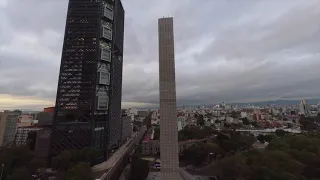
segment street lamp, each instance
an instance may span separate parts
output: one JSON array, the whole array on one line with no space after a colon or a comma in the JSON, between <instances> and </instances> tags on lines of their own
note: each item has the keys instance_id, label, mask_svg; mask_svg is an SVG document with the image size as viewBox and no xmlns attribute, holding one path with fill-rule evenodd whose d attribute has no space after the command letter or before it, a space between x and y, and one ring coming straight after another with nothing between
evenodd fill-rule
<instances>
[{"instance_id":1,"label":"street lamp","mask_svg":"<svg viewBox=\"0 0 320 180\"><path fill-rule=\"evenodd\" d=\"M213 161L214 153L212 152L209 153L210 157L210 162L212 162Z\"/></svg>"},{"instance_id":2,"label":"street lamp","mask_svg":"<svg viewBox=\"0 0 320 180\"><path fill-rule=\"evenodd\" d=\"M0 180L2 180L3 173L4 169L4 164L2 164L2 168L1 173Z\"/></svg>"}]
</instances>

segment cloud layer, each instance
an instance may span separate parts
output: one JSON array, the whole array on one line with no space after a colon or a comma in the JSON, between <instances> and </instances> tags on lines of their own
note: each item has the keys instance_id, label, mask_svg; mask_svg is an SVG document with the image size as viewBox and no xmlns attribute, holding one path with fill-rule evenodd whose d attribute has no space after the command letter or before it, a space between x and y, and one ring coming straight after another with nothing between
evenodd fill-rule
<instances>
[{"instance_id":1,"label":"cloud layer","mask_svg":"<svg viewBox=\"0 0 320 180\"><path fill-rule=\"evenodd\" d=\"M126 11L125 32L123 99L125 106L144 106L150 103L158 103L158 59L157 18L165 16L173 16L174 20L176 60L177 96L179 104L208 104L217 103L222 101L231 102L310 97L320 97L320 77L317 72L320 64L320 0L289 0L253 1L249 0L237 1L201 0L196 4L190 0L163 0L159 1L137 0L122 0ZM67 0L58 0L54 1L44 0L40 1L36 0L21 1L15 0L0 0L0 96L0 108L27 107L25 101L15 101L21 97L35 103L30 103L31 108L46 106L50 101L53 105L56 92L67 5ZM12 97L10 102L7 97Z\"/></svg>"}]
</instances>

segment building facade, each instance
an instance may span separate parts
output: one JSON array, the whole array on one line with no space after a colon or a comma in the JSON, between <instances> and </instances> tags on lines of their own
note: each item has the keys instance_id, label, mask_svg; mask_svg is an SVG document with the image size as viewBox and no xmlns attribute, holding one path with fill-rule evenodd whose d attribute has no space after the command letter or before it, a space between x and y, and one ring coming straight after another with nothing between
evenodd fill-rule
<instances>
[{"instance_id":1,"label":"building facade","mask_svg":"<svg viewBox=\"0 0 320 180\"><path fill-rule=\"evenodd\" d=\"M81 149L85 147L93 147L102 150L101 158L106 159L108 152L108 147L115 145L120 141L121 131L121 107L123 52L124 24L124 10L120 0L101 0L97 1L87 0L69 0L61 62L57 93L52 132L51 145L51 156L56 155L67 149Z\"/></svg>"},{"instance_id":2,"label":"building facade","mask_svg":"<svg viewBox=\"0 0 320 180\"><path fill-rule=\"evenodd\" d=\"M21 114L19 112L13 111L8 111L4 112L0 112L0 146L7 146L12 145L14 144L15 136L17 128L18 121Z\"/></svg>"},{"instance_id":3,"label":"building facade","mask_svg":"<svg viewBox=\"0 0 320 180\"><path fill-rule=\"evenodd\" d=\"M124 116L122 117L121 126L121 141L123 142L128 138L130 138L133 132L133 126L131 122L131 116Z\"/></svg>"},{"instance_id":4,"label":"building facade","mask_svg":"<svg viewBox=\"0 0 320 180\"><path fill-rule=\"evenodd\" d=\"M177 117L176 100L176 89L175 78L174 45L173 18L162 18L158 20L159 48L159 71L160 105L160 148L161 170L161 179L166 180L176 180L180 179L179 170L179 160L178 137Z\"/></svg>"},{"instance_id":5,"label":"building facade","mask_svg":"<svg viewBox=\"0 0 320 180\"><path fill-rule=\"evenodd\" d=\"M34 116L30 114L22 114L19 118L18 123L18 127L28 127L33 125Z\"/></svg>"},{"instance_id":6,"label":"building facade","mask_svg":"<svg viewBox=\"0 0 320 180\"><path fill-rule=\"evenodd\" d=\"M15 145L18 146L23 146L27 144L27 141L29 132L33 131L37 131L41 130L41 128L35 127L18 127L16 134L15 141Z\"/></svg>"}]
</instances>

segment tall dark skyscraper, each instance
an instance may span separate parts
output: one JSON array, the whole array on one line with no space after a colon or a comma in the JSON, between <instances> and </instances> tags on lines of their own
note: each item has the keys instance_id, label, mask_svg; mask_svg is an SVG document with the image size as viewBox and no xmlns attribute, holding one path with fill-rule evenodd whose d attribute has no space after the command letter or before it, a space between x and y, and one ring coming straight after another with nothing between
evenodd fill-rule
<instances>
[{"instance_id":1,"label":"tall dark skyscraper","mask_svg":"<svg viewBox=\"0 0 320 180\"><path fill-rule=\"evenodd\" d=\"M55 112L51 142L51 156L56 155L67 149L81 149L85 147L94 147L102 150L101 157L105 159L109 148L115 145L119 142L121 133L121 105L122 83L123 55L124 21L124 10L120 0L69 0L64 39L60 71L56 101Z\"/></svg>"}]
</instances>

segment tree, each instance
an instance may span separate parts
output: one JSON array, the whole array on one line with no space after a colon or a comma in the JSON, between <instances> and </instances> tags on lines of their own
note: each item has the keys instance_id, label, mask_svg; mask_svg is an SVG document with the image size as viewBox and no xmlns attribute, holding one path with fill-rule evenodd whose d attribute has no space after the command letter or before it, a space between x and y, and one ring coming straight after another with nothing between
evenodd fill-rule
<instances>
[{"instance_id":1,"label":"tree","mask_svg":"<svg viewBox=\"0 0 320 180\"><path fill-rule=\"evenodd\" d=\"M62 171L66 171L70 168L81 162L86 162L90 164L91 166L95 164L96 161L101 153L100 150L93 148L84 148L80 150L75 149L70 151L68 150L64 151L57 156L55 156L52 160L52 168Z\"/></svg>"},{"instance_id":2,"label":"tree","mask_svg":"<svg viewBox=\"0 0 320 180\"><path fill-rule=\"evenodd\" d=\"M144 121L143 119L143 124L145 124L149 129L151 126L151 122L152 112L151 112L146 116L148 117L145 117Z\"/></svg>"},{"instance_id":3,"label":"tree","mask_svg":"<svg viewBox=\"0 0 320 180\"><path fill-rule=\"evenodd\" d=\"M0 147L0 160L1 164L5 164L5 171L3 177L5 179L10 176L11 176L13 172L21 168L25 167L29 167L29 164L32 159L33 159L34 155L28 148L24 147L21 147L13 146L11 147Z\"/></svg>"},{"instance_id":4,"label":"tree","mask_svg":"<svg viewBox=\"0 0 320 180\"><path fill-rule=\"evenodd\" d=\"M260 134L257 136L257 140L261 142L261 143L270 142L272 142L270 141L274 138L273 137L272 135L264 135Z\"/></svg>"},{"instance_id":5,"label":"tree","mask_svg":"<svg viewBox=\"0 0 320 180\"><path fill-rule=\"evenodd\" d=\"M35 145L36 141L37 131L31 131L28 133L27 140L27 145L29 149L33 151L35 149Z\"/></svg>"},{"instance_id":6,"label":"tree","mask_svg":"<svg viewBox=\"0 0 320 180\"><path fill-rule=\"evenodd\" d=\"M268 134L264 136L265 140L265 142L266 142L270 143L273 138L273 136Z\"/></svg>"},{"instance_id":7,"label":"tree","mask_svg":"<svg viewBox=\"0 0 320 180\"><path fill-rule=\"evenodd\" d=\"M251 124L252 126L257 127L258 127L257 121L252 121Z\"/></svg>"},{"instance_id":8,"label":"tree","mask_svg":"<svg viewBox=\"0 0 320 180\"><path fill-rule=\"evenodd\" d=\"M248 125L250 124L250 120L249 122L248 118L245 117L241 119L243 123L243 124Z\"/></svg>"},{"instance_id":9,"label":"tree","mask_svg":"<svg viewBox=\"0 0 320 180\"><path fill-rule=\"evenodd\" d=\"M218 141L221 147L221 143L225 140L229 140L231 138L225 134L221 133L218 133L217 138Z\"/></svg>"},{"instance_id":10,"label":"tree","mask_svg":"<svg viewBox=\"0 0 320 180\"><path fill-rule=\"evenodd\" d=\"M231 124L225 122L224 125L225 128L231 128Z\"/></svg>"},{"instance_id":11,"label":"tree","mask_svg":"<svg viewBox=\"0 0 320 180\"><path fill-rule=\"evenodd\" d=\"M232 119L233 118L237 118L238 114L236 111L232 111L231 114Z\"/></svg>"},{"instance_id":12,"label":"tree","mask_svg":"<svg viewBox=\"0 0 320 180\"><path fill-rule=\"evenodd\" d=\"M257 140L262 143L265 143L266 142L265 137L264 135L260 134L257 136Z\"/></svg>"},{"instance_id":13,"label":"tree","mask_svg":"<svg viewBox=\"0 0 320 180\"><path fill-rule=\"evenodd\" d=\"M205 126L204 125L205 121L204 123L204 118L202 114L199 114L197 117L197 124L201 126Z\"/></svg>"},{"instance_id":14,"label":"tree","mask_svg":"<svg viewBox=\"0 0 320 180\"><path fill-rule=\"evenodd\" d=\"M227 152L234 151L236 151L238 149L238 145L235 141L231 140L226 140L222 141L221 145L220 145L223 150Z\"/></svg>"},{"instance_id":15,"label":"tree","mask_svg":"<svg viewBox=\"0 0 320 180\"><path fill-rule=\"evenodd\" d=\"M191 127L186 127L178 132L178 135L179 141L189 140L190 139L202 139L210 135L214 132L212 128L210 127L205 127L201 128L197 126L189 126Z\"/></svg>"},{"instance_id":16,"label":"tree","mask_svg":"<svg viewBox=\"0 0 320 180\"><path fill-rule=\"evenodd\" d=\"M211 168L207 169L207 173L213 173L209 175L219 175L221 179L233 179L231 178L254 180L258 179L261 180L303 180L314 180L320 178L320 156L319 152L320 148L320 134L310 133L300 135L283 136L282 138L274 138L264 151L252 150L245 152L239 152L232 156L217 160Z\"/></svg>"},{"instance_id":17,"label":"tree","mask_svg":"<svg viewBox=\"0 0 320 180\"><path fill-rule=\"evenodd\" d=\"M21 168L14 169L12 174L13 175L9 176L9 180L32 180L32 176L29 170L27 169L29 168L23 167L19 167Z\"/></svg>"},{"instance_id":18,"label":"tree","mask_svg":"<svg viewBox=\"0 0 320 180\"><path fill-rule=\"evenodd\" d=\"M215 156L219 154L223 153L223 151L217 144L211 143L200 143L192 145L190 148L189 148L184 151L182 159L186 160L188 164L192 165L196 167L201 165L205 163L206 162L208 162L210 153L213 153Z\"/></svg>"},{"instance_id":19,"label":"tree","mask_svg":"<svg viewBox=\"0 0 320 180\"><path fill-rule=\"evenodd\" d=\"M66 180L92 180L94 178L93 175L91 168L89 163L83 162L81 162L76 165L68 170L67 172L67 176Z\"/></svg>"},{"instance_id":20,"label":"tree","mask_svg":"<svg viewBox=\"0 0 320 180\"><path fill-rule=\"evenodd\" d=\"M148 176L149 172L149 165L148 161L143 160L139 158L140 157L134 155L132 158L131 169L129 180L143 180Z\"/></svg>"},{"instance_id":21,"label":"tree","mask_svg":"<svg viewBox=\"0 0 320 180\"><path fill-rule=\"evenodd\" d=\"M285 131L282 129L277 129L275 132L275 133L278 137L282 137L287 134L286 131Z\"/></svg>"},{"instance_id":22,"label":"tree","mask_svg":"<svg viewBox=\"0 0 320 180\"><path fill-rule=\"evenodd\" d=\"M47 164L47 161L46 160L36 159L36 158L32 160L29 162L29 168L32 173L36 173L38 169L42 168L46 168Z\"/></svg>"},{"instance_id":23,"label":"tree","mask_svg":"<svg viewBox=\"0 0 320 180\"><path fill-rule=\"evenodd\" d=\"M155 140L159 140L160 138L160 127L155 127L154 130L154 135L153 139Z\"/></svg>"},{"instance_id":24,"label":"tree","mask_svg":"<svg viewBox=\"0 0 320 180\"><path fill-rule=\"evenodd\" d=\"M72 155L70 151L64 151L57 156L53 157L52 162L52 168L60 171L67 171L67 170L71 165L71 159Z\"/></svg>"}]
</instances>

